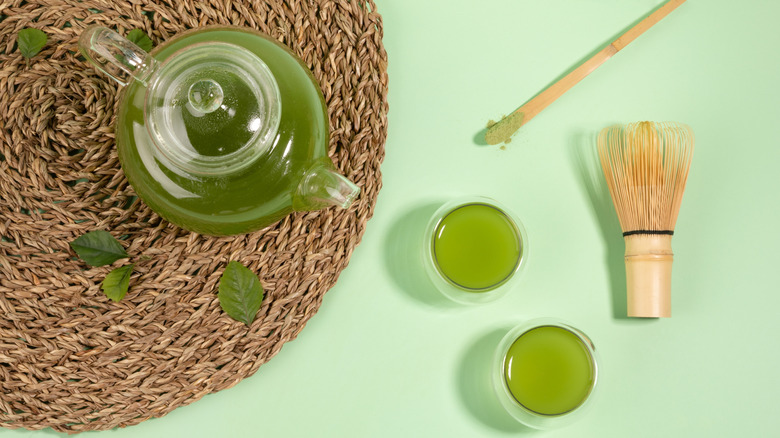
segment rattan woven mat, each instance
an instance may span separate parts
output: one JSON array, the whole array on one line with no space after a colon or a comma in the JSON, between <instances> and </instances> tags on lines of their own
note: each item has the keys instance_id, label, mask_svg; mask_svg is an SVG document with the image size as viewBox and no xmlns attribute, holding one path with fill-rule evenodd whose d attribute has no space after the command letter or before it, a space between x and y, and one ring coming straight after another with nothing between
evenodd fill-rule
<instances>
[{"instance_id":1,"label":"rattan woven mat","mask_svg":"<svg viewBox=\"0 0 780 438\"><path fill-rule=\"evenodd\" d=\"M382 23L373 1L289 0L152 1L0 0L0 7L0 213L0 426L75 432L127 426L158 417L211 393L233 386L274 356L285 342L294 339L321 304L325 292L333 286L362 236L380 188L380 170L387 127L387 59L382 43ZM264 230L243 236L216 238L189 233L165 222L135 197L119 166L112 129L117 101L117 87L77 57L77 37L91 23L101 23L124 33L141 27L157 44L186 29L209 24L232 24L260 29L290 47L308 64L321 85L328 107L331 129L330 154L337 166L363 190L357 202L348 210L328 209L311 213L297 213ZM85 232L101 228L121 238L137 264L127 296L119 304L108 301L99 285L111 267L89 268L75 258L68 243ZM216 291L219 278L227 260L238 260L258 273L267 295L255 322L249 328L229 318L219 307ZM47 46L27 65L15 46L17 32L24 27L41 28L49 37Z\"/></svg>"}]
</instances>

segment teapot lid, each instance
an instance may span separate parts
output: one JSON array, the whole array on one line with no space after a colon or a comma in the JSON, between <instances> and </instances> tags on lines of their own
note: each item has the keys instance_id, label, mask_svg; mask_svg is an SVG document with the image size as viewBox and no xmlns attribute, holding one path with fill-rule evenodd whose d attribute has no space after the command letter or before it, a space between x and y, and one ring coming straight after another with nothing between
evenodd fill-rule
<instances>
[{"instance_id":1,"label":"teapot lid","mask_svg":"<svg viewBox=\"0 0 780 438\"><path fill-rule=\"evenodd\" d=\"M163 156L178 167L194 173L215 174L238 170L247 166L258 156L271 146L278 129L281 111L281 101L278 86L268 66L252 52L236 45L219 42L206 42L187 47L174 54L159 67L157 78L148 89L144 104L144 115L149 133Z\"/></svg>"}]
</instances>

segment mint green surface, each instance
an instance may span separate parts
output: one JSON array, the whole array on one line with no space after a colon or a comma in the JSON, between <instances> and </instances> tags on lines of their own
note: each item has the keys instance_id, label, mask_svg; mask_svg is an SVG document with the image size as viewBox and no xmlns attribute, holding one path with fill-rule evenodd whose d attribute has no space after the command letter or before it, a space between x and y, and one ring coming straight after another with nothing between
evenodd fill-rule
<instances>
[{"instance_id":1,"label":"mint green surface","mask_svg":"<svg viewBox=\"0 0 780 438\"><path fill-rule=\"evenodd\" d=\"M163 417L127 429L82 435L97 438L156 437L578 437L773 437L779 433L780 289L778 277L780 230L780 82L780 1L689 0L523 127L505 150L475 144L474 139L487 122L508 113L662 2L655 0L444 1L377 0L383 17L390 78L390 125L382 187L374 216L348 267L301 334L252 377ZM611 203L591 185L598 172L591 162L592 138L605 125L640 120L673 120L691 124L698 141L674 239L673 318L661 320L625 319L623 244ZM579 422L556 431L535 432L517 425L493 399L487 368L495 347L505 333L522 320L546 316L562 317L591 336L600 355L600 382L591 410ZM447 200L466 194L489 195L517 213L528 231L531 253L518 288L495 302L470 307L450 305L438 299L421 268L418 238L434 210ZM54 432L1 431L2 438L53 437Z\"/></svg>"}]
</instances>

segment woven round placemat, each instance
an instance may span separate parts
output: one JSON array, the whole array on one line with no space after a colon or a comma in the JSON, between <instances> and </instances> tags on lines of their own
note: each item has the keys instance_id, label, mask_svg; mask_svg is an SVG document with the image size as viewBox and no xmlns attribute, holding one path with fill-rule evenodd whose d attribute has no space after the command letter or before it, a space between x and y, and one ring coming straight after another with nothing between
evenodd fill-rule
<instances>
[{"instance_id":1,"label":"woven round placemat","mask_svg":"<svg viewBox=\"0 0 780 438\"><path fill-rule=\"evenodd\" d=\"M382 23L373 1L326 0L98 1L64 0L0 0L0 7L0 227L0 426L73 432L128 426L165 414L211 393L233 386L275 355L285 342L295 338L347 264L371 214L380 186L380 170L387 127L387 59L382 44ZM186 29L212 24L248 26L265 32L290 47L310 67L324 91L331 124L330 154L335 164L363 190L351 209L296 213L263 230L247 235L217 238L190 233L165 222L137 199L119 167L113 136L118 87L77 57L77 38L86 26L100 22L124 34L135 27L144 30L157 44ZM127 296L119 303L110 302L99 289L102 280L112 267L89 268L75 257L68 243L89 230L106 230L121 239L136 266ZM258 274L267 295L251 327L230 319L220 308L217 298L218 280L228 260L238 260ZM27 26L43 30L49 37L46 47L27 64L15 46L17 32Z\"/></svg>"}]
</instances>

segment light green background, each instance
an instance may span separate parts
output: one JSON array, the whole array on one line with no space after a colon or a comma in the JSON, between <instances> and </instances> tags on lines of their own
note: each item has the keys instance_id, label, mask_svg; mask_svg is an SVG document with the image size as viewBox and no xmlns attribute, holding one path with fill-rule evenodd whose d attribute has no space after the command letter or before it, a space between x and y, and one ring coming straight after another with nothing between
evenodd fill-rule
<instances>
[{"instance_id":1,"label":"light green background","mask_svg":"<svg viewBox=\"0 0 780 438\"><path fill-rule=\"evenodd\" d=\"M239 385L129 429L85 434L91 437L476 437L537 436L541 437L778 436L780 380L778 250L780 239L780 130L780 26L780 1L689 0L523 127L505 150L475 144L475 136L487 122L511 111L661 3L657 0L500 0L458 1L377 0L384 22L390 81L390 126L377 211L350 263L298 339L285 345L276 357ZM624 317L623 243L612 208L592 185L592 136L605 125L640 120L673 120L691 124L698 142L674 240L673 318L662 320L629 320ZM518 426L499 408L491 394L485 368L496 343L508 329L527 318L556 316L570 321L591 335L602 357L602 378L593 407L580 422L560 430L538 433ZM441 202L463 194L488 195L507 205L521 217L530 236L530 258L519 288L495 303L474 307L448 306L439 301L420 272L415 243L427 217ZM3 438L52 437L52 432L1 431Z\"/></svg>"}]
</instances>

